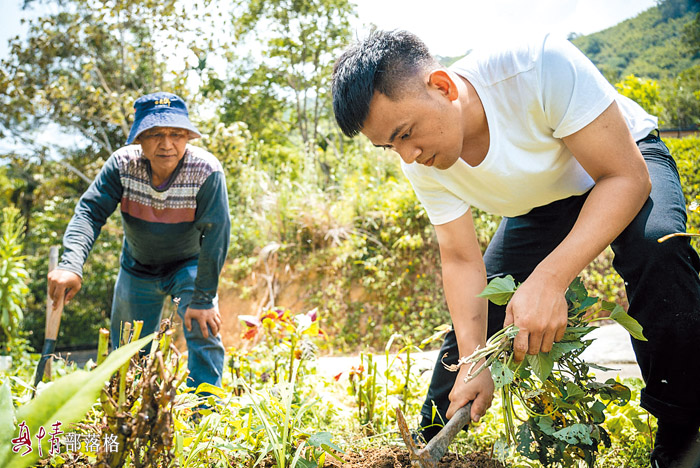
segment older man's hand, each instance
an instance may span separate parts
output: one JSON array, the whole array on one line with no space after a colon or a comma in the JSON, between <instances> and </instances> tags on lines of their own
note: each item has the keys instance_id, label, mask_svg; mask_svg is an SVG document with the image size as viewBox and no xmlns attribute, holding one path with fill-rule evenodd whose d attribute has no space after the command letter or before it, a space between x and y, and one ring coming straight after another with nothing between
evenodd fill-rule
<instances>
[{"instance_id":1,"label":"older man's hand","mask_svg":"<svg viewBox=\"0 0 700 468\"><path fill-rule=\"evenodd\" d=\"M60 304L64 305L69 303L81 288L82 284L82 280L80 276L73 272L56 268L47 275L49 288L48 292L55 308Z\"/></svg>"},{"instance_id":2,"label":"older man's hand","mask_svg":"<svg viewBox=\"0 0 700 468\"><path fill-rule=\"evenodd\" d=\"M192 331L192 321L193 319L197 321L200 327L202 334L205 339L209 337L209 330L207 324L211 329L213 336L218 335L222 323L220 314L217 307L209 309L194 309L188 307L184 319L184 324L188 331Z\"/></svg>"}]
</instances>

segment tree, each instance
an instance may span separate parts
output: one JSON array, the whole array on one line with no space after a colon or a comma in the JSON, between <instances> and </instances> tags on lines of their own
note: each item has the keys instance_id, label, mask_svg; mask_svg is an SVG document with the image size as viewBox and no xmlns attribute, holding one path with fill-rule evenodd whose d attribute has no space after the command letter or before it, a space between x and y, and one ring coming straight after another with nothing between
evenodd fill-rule
<instances>
[{"instance_id":1,"label":"tree","mask_svg":"<svg viewBox=\"0 0 700 468\"><path fill-rule=\"evenodd\" d=\"M246 121L254 136L261 137L269 124L277 130L293 129L306 151L310 153L326 145L333 123L330 101L330 78L332 66L339 50L346 45L350 37L350 19L354 14L353 5L347 0L235 0L233 19L237 42L252 37L262 44L261 60L246 59L238 62L236 76L228 85L226 93L226 119Z\"/></svg>"},{"instance_id":2,"label":"tree","mask_svg":"<svg viewBox=\"0 0 700 468\"><path fill-rule=\"evenodd\" d=\"M14 37L10 44L11 56L0 63L0 104L3 108L0 122L7 132L32 147L31 136L36 129L50 123L57 124L66 134L77 133L83 137L94 153L109 154L123 144L128 133L134 100L141 94L163 88L186 95L185 80L187 70L179 70L168 76L166 62L188 51L182 35L190 27L186 20L191 14L175 0L155 2L144 0L119 0L112 2L93 0L45 0L58 9L56 13L41 16L30 22L27 38Z\"/></svg>"},{"instance_id":3,"label":"tree","mask_svg":"<svg viewBox=\"0 0 700 468\"><path fill-rule=\"evenodd\" d=\"M700 64L681 72L676 78L666 80L662 86L661 101L664 109L663 118L666 124L680 129L695 128L700 124Z\"/></svg>"},{"instance_id":4,"label":"tree","mask_svg":"<svg viewBox=\"0 0 700 468\"><path fill-rule=\"evenodd\" d=\"M695 20L687 24L684 29L684 38L689 50L696 56L700 56L700 12L698 12L695 17Z\"/></svg>"},{"instance_id":5,"label":"tree","mask_svg":"<svg viewBox=\"0 0 700 468\"><path fill-rule=\"evenodd\" d=\"M700 11L700 5L697 0L657 0L657 4L663 20L665 20L682 17L689 12L696 12Z\"/></svg>"},{"instance_id":6,"label":"tree","mask_svg":"<svg viewBox=\"0 0 700 468\"><path fill-rule=\"evenodd\" d=\"M663 108L659 103L660 97L660 91L657 81L650 79L639 78L634 75L628 75L625 79L615 84L617 91L621 94L635 101L645 110L651 114L657 116L661 115Z\"/></svg>"}]
</instances>

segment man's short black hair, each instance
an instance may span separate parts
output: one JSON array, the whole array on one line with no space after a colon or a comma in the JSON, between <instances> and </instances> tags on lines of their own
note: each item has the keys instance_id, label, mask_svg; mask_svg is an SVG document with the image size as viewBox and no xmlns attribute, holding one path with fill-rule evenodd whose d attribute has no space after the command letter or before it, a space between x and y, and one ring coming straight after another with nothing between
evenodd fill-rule
<instances>
[{"instance_id":1,"label":"man's short black hair","mask_svg":"<svg viewBox=\"0 0 700 468\"><path fill-rule=\"evenodd\" d=\"M396 100L410 86L415 75L428 66L437 64L436 60L431 56L427 47L418 37L406 31L377 31L371 33L368 38L349 47L335 63L332 78L332 93L335 118L344 134L351 137L360 132L368 115L370 103L375 91L386 95L389 99Z\"/></svg>"}]
</instances>

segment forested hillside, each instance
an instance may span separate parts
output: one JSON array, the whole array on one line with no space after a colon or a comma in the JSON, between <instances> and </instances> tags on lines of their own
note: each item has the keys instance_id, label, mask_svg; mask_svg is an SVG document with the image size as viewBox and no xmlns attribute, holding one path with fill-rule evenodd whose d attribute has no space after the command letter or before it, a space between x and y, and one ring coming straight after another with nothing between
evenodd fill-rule
<instances>
[{"instance_id":1,"label":"forested hillside","mask_svg":"<svg viewBox=\"0 0 700 468\"><path fill-rule=\"evenodd\" d=\"M658 116L660 128L683 130L696 129L700 121L700 4L697 0L666 0L638 15L615 26L587 36L572 37L572 41L593 61L611 83L615 84L620 92L635 100L651 113Z\"/></svg>"},{"instance_id":2,"label":"forested hillside","mask_svg":"<svg viewBox=\"0 0 700 468\"><path fill-rule=\"evenodd\" d=\"M610 81L614 83L631 74L644 78L661 79L674 78L690 68L700 64L700 42L698 42L698 32L700 28L700 3L696 0L667 0L658 6L647 10L634 17L602 31L588 35L571 38L573 43L579 47L598 67Z\"/></svg>"}]
</instances>

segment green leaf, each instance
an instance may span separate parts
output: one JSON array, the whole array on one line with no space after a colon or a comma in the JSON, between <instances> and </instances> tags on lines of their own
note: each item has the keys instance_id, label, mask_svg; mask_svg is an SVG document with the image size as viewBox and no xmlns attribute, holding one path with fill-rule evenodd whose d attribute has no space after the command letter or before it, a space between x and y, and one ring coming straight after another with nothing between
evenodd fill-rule
<instances>
[{"instance_id":1,"label":"green leaf","mask_svg":"<svg viewBox=\"0 0 700 468\"><path fill-rule=\"evenodd\" d=\"M4 384L0 388L0 443L11 440L13 438L14 430L14 407L12 401L12 397L9 382L9 380L5 380Z\"/></svg>"},{"instance_id":2,"label":"green leaf","mask_svg":"<svg viewBox=\"0 0 700 468\"><path fill-rule=\"evenodd\" d=\"M316 447L321 447L326 446L331 448L336 451L343 452L343 450L332 442L332 433L328 432L321 432L312 435L307 439L307 444Z\"/></svg>"},{"instance_id":3,"label":"green leaf","mask_svg":"<svg viewBox=\"0 0 700 468\"><path fill-rule=\"evenodd\" d=\"M514 376L514 372L510 368L499 361L495 360L491 365L491 373L494 384L496 389L498 389L509 384L513 381Z\"/></svg>"},{"instance_id":4,"label":"green leaf","mask_svg":"<svg viewBox=\"0 0 700 468\"><path fill-rule=\"evenodd\" d=\"M200 383L196 389L195 393L201 396L213 395L221 399L225 399L228 395L223 389L214 385L204 382Z\"/></svg>"},{"instance_id":5,"label":"green leaf","mask_svg":"<svg viewBox=\"0 0 700 468\"><path fill-rule=\"evenodd\" d=\"M551 358L547 353L540 352L536 355L526 355L529 364L536 376L544 383L551 373L553 368L554 362Z\"/></svg>"},{"instance_id":6,"label":"green leaf","mask_svg":"<svg viewBox=\"0 0 700 468\"><path fill-rule=\"evenodd\" d=\"M603 310L611 311L609 318L615 321L622 326L636 339L642 341L647 341L643 334L643 329L639 322L628 314L624 310L620 305L612 302L603 301Z\"/></svg>"},{"instance_id":7,"label":"green leaf","mask_svg":"<svg viewBox=\"0 0 700 468\"><path fill-rule=\"evenodd\" d=\"M296 463L296 467L301 468L317 468L318 466L316 462L307 460L303 458L299 458Z\"/></svg>"},{"instance_id":8,"label":"green leaf","mask_svg":"<svg viewBox=\"0 0 700 468\"><path fill-rule=\"evenodd\" d=\"M631 390L626 386L621 383L616 381L613 379L608 379L605 383L601 385L600 392L601 398L614 401L619 405L624 405L628 403L631 398Z\"/></svg>"},{"instance_id":9,"label":"green leaf","mask_svg":"<svg viewBox=\"0 0 700 468\"><path fill-rule=\"evenodd\" d=\"M43 426L48 434L52 430L51 425L59 421L64 425L79 422L97 400L100 392L109 378L138 351L152 340L155 334L149 336L121 347L112 352L101 365L90 372L79 370L57 380L27 404L19 408L16 414L17 422L26 421L32 438L36 432ZM0 466L11 468L23 468L36 463L38 456L38 450L34 450L25 457L17 456L11 451L11 439L2 439L0 443ZM48 446L43 451L48 454ZM44 443L49 439L45 438Z\"/></svg>"},{"instance_id":10,"label":"green leaf","mask_svg":"<svg viewBox=\"0 0 700 468\"><path fill-rule=\"evenodd\" d=\"M582 389L572 382L566 382L566 390L567 394L566 401L576 400L586 395Z\"/></svg>"},{"instance_id":11,"label":"green leaf","mask_svg":"<svg viewBox=\"0 0 700 468\"><path fill-rule=\"evenodd\" d=\"M592 368L606 372L615 371L619 371L620 369L611 368L587 362L588 363L586 363L588 367Z\"/></svg>"},{"instance_id":12,"label":"green leaf","mask_svg":"<svg viewBox=\"0 0 700 468\"><path fill-rule=\"evenodd\" d=\"M596 400L595 402L589 409L590 414L593 416L593 422L596 424L602 424L605 420L604 410L607 406L599 400Z\"/></svg>"},{"instance_id":13,"label":"green leaf","mask_svg":"<svg viewBox=\"0 0 700 468\"><path fill-rule=\"evenodd\" d=\"M588 297L582 301L576 310L578 312L584 311L587 310L598 302L598 298L594 297Z\"/></svg>"},{"instance_id":14,"label":"green leaf","mask_svg":"<svg viewBox=\"0 0 700 468\"><path fill-rule=\"evenodd\" d=\"M580 277L576 277L572 282L569 287L566 294L567 299L571 300L571 302L576 302L580 303L584 301L588 297L588 293Z\"/></svg>"},{"instance_id":15,"label":"green leaf","mask_svg":"<svg viewBox=\"0 0 700 468\"><path fill-rule=\"evenodd\" d=\"M582 327L567 327L563 336L562 341L573 341L579 339L592 331L596 327L587 326Z\"/></svg>"},{"instance_id":16,"label":"green leaf","mask_svg":"<svg viewBox=\"0 0 700 468\"><path fill-rule=\"evenodd\" d=\"M557 361L566 354L574 350L584 347L584 344L580 341L562 341L553 343L552 348L548 353L552 360Z\"/></svg>"},{"instance_id":17,"label":"green leaf","mask_svg":"<svg viewBox=\"0 0 700 468\"><path fill-rule=\"evenodd\" d=\"M321 448L327 453L339 461L343 461L335 452L345 453L339 446L338 446L332 442L332 434L329 432L319 432L321 433L312 434L307 441L308 445Z\"/></svg>"},{"instance_id":18,"label":"green leaf","mask_svg":"<svg viewBox=\"0 0 700 468\"><path fill-rule=\"evenodd\" d=\"M542 432L548 435L552 435L555 432L554 427L554 421L550 417L544 416L546 417L541 417L537 418L537 425Z\"/></svg>"},{"instance_id":19,"label":"green leaf","mask_svg":"<svg viewBox=\"0 0 700 468\"><path fill-rule=\"evenodd\" d=\"M571 444L575 444L582 443L590 445L594 442L590 439L590 433L591 431L589 426L584 424L574 424L553 433L552 435L556 438Z\"/></svg>"},{"instance_id":20,"label":"green leaf","mask_svg":"<svg viewBox=\"0 0 700 468\"><path fill-rule=\"evenodd\" d=\"M516 439L518 440L517 451L522 455L532 460L538 460L539 458L538 450L539 443L532 431L528 423L523 423L518 428Z\"/></svg>"},{"instance_id":21,"label":"green leaf","mask_svg":"<svg viewBox=\"0 0 700 468\"><path fill-rule=\"evenodd\" d=\"M516 286L512 276L509 275L503 278L495 278L489 282L487 286L478 296L486 298L495 304L500 305L506 305L516 290Z\"/></svg>"}]
</instances>

